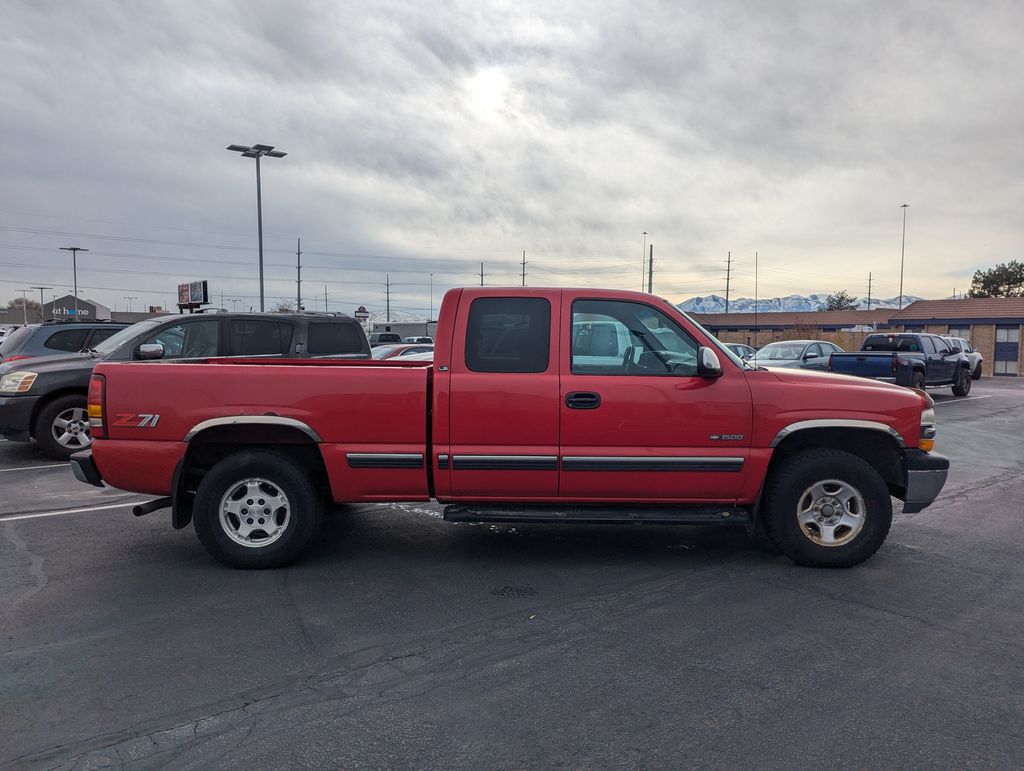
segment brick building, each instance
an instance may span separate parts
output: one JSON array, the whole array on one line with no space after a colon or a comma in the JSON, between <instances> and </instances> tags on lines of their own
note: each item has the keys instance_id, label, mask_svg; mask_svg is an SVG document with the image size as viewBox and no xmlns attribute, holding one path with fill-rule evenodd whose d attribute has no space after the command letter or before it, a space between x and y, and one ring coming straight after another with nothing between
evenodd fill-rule
<instances>
[{"instance_id":1,"label":"brick building","mask_svg":"<svg viewBox=\"0 0 1024 771\"><path fill-rule=\"evenodd\" d=\"M761 313L756 316L750 313L712 314L691 314L696 320L725 342L745 343L757 347L774 341L806 338L828 340L848 350L858 350L865 336L873 331L919 331L966 338L983 355L983 375L1018 376L1024 369L1024 351L1019 344L1024 327L1024 298L970 298L950 300L924 300L913 303L900 311L889 309L866 311L781 313Z\"/></svg>"}]
</instances>

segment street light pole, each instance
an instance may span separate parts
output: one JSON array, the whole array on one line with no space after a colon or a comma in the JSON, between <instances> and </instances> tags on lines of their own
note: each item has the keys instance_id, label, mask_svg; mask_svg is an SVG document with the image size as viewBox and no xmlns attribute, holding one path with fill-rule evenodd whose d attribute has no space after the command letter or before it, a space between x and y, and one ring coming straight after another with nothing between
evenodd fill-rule
<instances>
[{"instance_id":1,"label":"street light pole","mask_svg":"<svg viewBox=\"0 0 1024 771\"><path fill-rule=\"evenodd\" d=\"M641 291L644 291L644 280L646 272L646 267L645 263L647 254L646 240L648 233L647 231L643 231L642 236L643 234L642 261L641 259L642 270Z\"/></svg>"},{"instance_id":2,"label":"street light pole","mask_svg":"<svg viewBox=\"0 0 1024 771\"><path fill-rule=\"evenodd\" d=\"M910 206L907 204L902 204L901 207L903 210L903 225L902 232L901 255L900 282L898 304L898 309L901 310L903 301L903 286L904 268L905 246L906 220L906 209Z\"/></svg>"},{"instance_id":3,"label":"street light pole","mask_svg":"<svg viewBox=\"0 0 1024 771\"><path fill-rule=\"evenodd\" d=\"M261 181L260 158L265 156L276 158L284 157L287 153L275 150L273 146L258 144L247 146L234 144L227 147L228 150L241 153L242 157L256 158L258 233L259 267L260 311L265 312L263 244L261 192Z\"/></svg>"},{"instance_id":4,"label":"street light pole","mask_svg":"<svg viewBox=\"0 0 1024 771\"><path fill-rule=\"evenodd\" d=\"M74 290L75 304L75 322L79 321L78 295L77 278L77 252L88 252L89 249L75 246L77 247L60 247L59 250L69 251L72 253L73 257Z\"/></svg>"},{"instance_id":5,"label":"street light pole","mask_svg":"<svg viewBox=\"0 0 1024 771\"><path fill-rule=\"evenodd\" d=\"M131 311L131 301L135 299L138 299L138 296L123 296L122 299L126 299L128 301L128 305L127 312L130 313Z\"/></svg>"},{"instance_id":6,"label":"street light pole","mask_svg":"<svg viewBox=\"0 0 1024 771\"><path fill-rule=\"evenodd\" d=\"M40 321L45 321L44 313L43 312L44 300L43 291L47 289L51 289L54 287L40 286L33 286L32 289L38 289L40 292Z\"/></svg>"}]
</instances>

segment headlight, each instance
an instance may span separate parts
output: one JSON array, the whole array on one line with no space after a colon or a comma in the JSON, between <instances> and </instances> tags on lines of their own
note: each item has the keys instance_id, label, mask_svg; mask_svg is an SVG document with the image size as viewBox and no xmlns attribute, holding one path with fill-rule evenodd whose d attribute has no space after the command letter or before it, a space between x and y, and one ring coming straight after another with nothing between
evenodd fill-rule
<instances>
[{"instance_id":1,"label":"headlight","mask_svg":"<svg viewBox=\"0 0 1024 771\"><path fill-rule=\"evenodd\" d=\"M0 393L25 393L29 391L38 376L37 372L14 371L0 377Z\"/></svg>"},{"instance_id":2,"label":"headlight","mask_svg":"<svg viewBox=\"0 0 1024 771\"><path fill-rule=\"evenodd\" d=\"M922 411L920 423L920 432L919 447L922 451L929 452L934 449L936 432L936 416L933 408L929 408Z\"/></svg>"}]
</instances>

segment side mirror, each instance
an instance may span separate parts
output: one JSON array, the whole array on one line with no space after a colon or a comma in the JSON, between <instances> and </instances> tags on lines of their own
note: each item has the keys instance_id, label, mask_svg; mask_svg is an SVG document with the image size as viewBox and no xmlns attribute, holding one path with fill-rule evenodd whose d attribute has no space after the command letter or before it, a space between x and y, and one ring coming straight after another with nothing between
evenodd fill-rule
<instances>
[{"instance_id":1,"label":"side mirror","mask_svg":"<svg viewBox=\"0 0 1024 771\"><path fill-rule=\"evenodd\" d=\"M153 344L142 344L138 350L138 359L149 360L161 359L164 355L164 348L162 344L157 343Z\"/></svg>"},{"instance_id":2,"label":"side mirror","mask_svg":"<svg viewBox=\"0 0 1024 771\"><path fill-rule=\"evenodd\" d=\"M719 359L716 353L709 347L702 346L698 349L697 356L697 373L698 377L707 378L716 378L723 375L723 370Z\"/></svg>"}]
</instances>

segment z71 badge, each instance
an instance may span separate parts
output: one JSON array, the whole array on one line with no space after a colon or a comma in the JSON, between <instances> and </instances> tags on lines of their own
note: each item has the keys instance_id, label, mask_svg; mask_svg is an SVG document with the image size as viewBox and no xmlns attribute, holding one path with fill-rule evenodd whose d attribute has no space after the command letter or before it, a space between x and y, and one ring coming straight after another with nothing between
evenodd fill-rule
<instances>
[{"instance_id":1,"label":"z71 badge","mask_svg":"<svg viewBox=\"0 0 1024 771\"><path fill-rule=\"evenodd\" d=\"M134 414L118 413L112 425L119 427L155 428L160 418L160 414L146 414L144 413Z\"/></svg>"}]
</instances>

